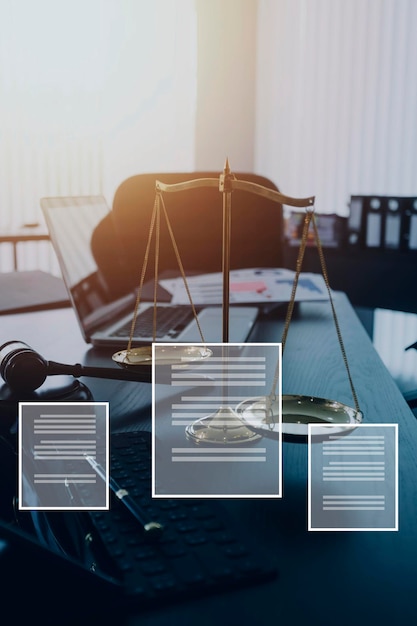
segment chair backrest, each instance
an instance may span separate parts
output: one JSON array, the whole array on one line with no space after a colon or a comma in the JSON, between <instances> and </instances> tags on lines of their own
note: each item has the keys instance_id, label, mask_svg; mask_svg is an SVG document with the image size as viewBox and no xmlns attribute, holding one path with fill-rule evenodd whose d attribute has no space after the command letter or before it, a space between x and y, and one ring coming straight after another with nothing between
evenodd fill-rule
<instances>
[{"instance_id":1,"label":"chair backrest","mask_svg":"<svg viewBox=\"0 0 417 626\"><path fill-rule=\"evenodd\" d=\"M157 180L169 184L201 178L219 178L219 174L214 172L190 172L186 173L151 173L135 175L123 181L116 190L111 213L97 227L92 238L92 250L107 290L115 297L128 293L139 284L148 239L155 196L155 184ZM217 272L222 271L222 244L223 194L216 187L164 193L164 201L184 269L187 274ZM235 190L232 195L231 251L230 269L255 267L281 267L283 263L283 216L282 205L254 194ZM179 268L169 233L163 216L161 216L159 263L159 273L172 270L178 274ZM244 173L235 173L237 179L256 183L271 189L278 190L272 181L262 176ZM146 277L148 281L153 275L154 255L153 240Z\"/></svg>"},{"instance_id":2,"label":"chair backrest","mask_svg":"<svg viewBox=\"0 0 417 626\"><path fill-rule=\"evenodd\" d=\"M185 272L216 272L222 269L222 216L223 196L217 188L202 188L164 194L164 200ZM235 190L232 195L231 254L230 265L232 269L255 267L281 267L283 260L283 216L282 205L254 194ZM113 219L130 266L135 268L136 278L142 266L148 237L155 196L155 180L170 184L200 178L218 178L220 174L213 172L189 172L185 173L151 173L135 175L122 182L115 192L112 209ZM162 215L161 218L160 251L159 272L166 270L177 270L178 266L172 244ZM271 189L278 190L272 181L262 176L245 173L235 173L236 178L257 183Z\"/></svg>"}]
</instances>

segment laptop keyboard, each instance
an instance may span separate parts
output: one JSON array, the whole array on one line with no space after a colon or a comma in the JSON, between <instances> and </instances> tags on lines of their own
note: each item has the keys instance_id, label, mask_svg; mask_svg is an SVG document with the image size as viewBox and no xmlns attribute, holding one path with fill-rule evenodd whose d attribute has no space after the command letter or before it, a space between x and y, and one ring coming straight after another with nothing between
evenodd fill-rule
<instances>
[{"instance_id":1,"label":"laptop keyboard","mask_svg":"<svg viewBox=\"0 0 417 626\"><path fill-rule=\"evenodd\" d=\"M182 330L194 319L193 313L191 307L186 305L182 306L157 306L156 309L156 338L160 339L166 336L173 338L177 337ZM144 338L153 337L154 306L151 306L137 316L133 338ZM129 321L111 334L112 337L123 337L130 336L131 328L131 322Z\"/></svg>"},{"instance_id":2,"label":"laptop keyboard","mask_svg":"<svg viewBox=\"0 0 417 626\"><path fill-rule=\"evenodd\" d=\"M123 489L127 489L147 518L160 522L163 526L162 535L157 539L149 540L130 511L116 497L111 503L110 511L93 511L89 513L95 532L99 535L103 547L122 580L125 596L144 607L160 606L164 602L185 600L190 597L225 591L266 581L276 576L276 569L268 563L268 558L241 538L235 524L228 524L226 512L218 501L189 499L152 499L150 487L151 475L151 443L150 432L126 432L111 434L111 475Z\"/></svg>"}]
</instances>

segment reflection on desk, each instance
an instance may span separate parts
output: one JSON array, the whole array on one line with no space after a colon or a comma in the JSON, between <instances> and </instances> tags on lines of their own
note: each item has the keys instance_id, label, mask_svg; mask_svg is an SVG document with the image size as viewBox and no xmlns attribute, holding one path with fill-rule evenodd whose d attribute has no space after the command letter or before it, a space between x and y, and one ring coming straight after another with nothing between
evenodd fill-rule
<instances>
[{"instance_id":1,"label":"reflection on desk","mask_svg":"<svg viewBox=\"0 0 417 626\"><path fill-rule=\"evenodd\" d=\"M417 490L417 423L345 296L338 292L335 302L346 350L365 423L397 423L399 435L399 532L307 532L307 446L284 442L283 451L283 496L282 500L230 501L227 506L236 524L245 524L261 547L266 548L280 571L279 579L243 591L235 591L201 600L194 599L191 590L189 601L170 608L143 613L133 613L128 620L129 625L198 624L202 626L215 624L306 624L310 626L387 624L392 623L411 624L415 622L415 592L417 584L417 535L416 512ZM301 303L291 324L283 361L283 392L328 397L350 405L352 400L329 303ZM27 342L48 358L70 362L84 361L102 363L105 355L94 351L82 341L72 310L60 310L3 317L0 332L0 342L14 338ZM150 404L143 399L150 389L140 384L84 379L96 400L109 400L112 430L150 428ZM260 318L250 338L254 342L280 342L284 322L272 313Z\"/></svg>"}]
</instances>

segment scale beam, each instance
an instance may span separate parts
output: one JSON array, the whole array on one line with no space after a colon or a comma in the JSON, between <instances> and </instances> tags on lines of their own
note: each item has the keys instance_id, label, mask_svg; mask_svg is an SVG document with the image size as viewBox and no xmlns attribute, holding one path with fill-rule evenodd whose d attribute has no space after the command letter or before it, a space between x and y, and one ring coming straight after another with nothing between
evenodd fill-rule
<instances>
[{"instance_id":1,"label":"scale beam","mask_svg":"<svg viewBox=\"0 0 417 626\"><path fill-rule=\"evenodd\" d=\"M218 178L203 178L186 181L180 183L166 184L158 180L156 182L156 193L185 191L193 189L215 187L223 194L223 232L222 261L223 287L223 343L228 343L229 338L230 279L230 252L231 230L231 214L232 206L231 195L234 190L239 190L267 198L274 202L295 207L314 207L315 196L303 198L295 198L255 183L237 179L231 172L228 159L226 159L224 169Z\"/></svg>"},{"instance_id":2,"label":"scale beam","mask_svg":"<svg viewBox=\"0 0 417 626\"><path fill-rule=\"evenodd\" d=\"M231 174L230 187L230 191L237 190L241 190L265 197L275 202L289 206L300 207L310 207L314 206L315 196L311 196L304 198L295 198L252 182L245 181L237 179ZM197 188L210 187L218 187L220 192L224 192L221 180L221 174L220 178L203 178L186 181L180 183L166 184L156 179L156 192L179 192Z\"/></svg>"}]
</instances>

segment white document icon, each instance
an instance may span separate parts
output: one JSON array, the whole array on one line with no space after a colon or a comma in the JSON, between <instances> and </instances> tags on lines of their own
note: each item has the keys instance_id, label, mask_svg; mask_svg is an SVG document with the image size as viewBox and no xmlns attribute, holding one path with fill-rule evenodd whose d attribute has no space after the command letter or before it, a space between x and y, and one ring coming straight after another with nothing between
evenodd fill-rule
<instances>
[{"instance_id":1,"label":"white document icon","mask_svg":"<svg viewBox=\"0 0 417 626\"><path fill-rule=\"evenodd\" d=\"M248 435L240 439L238 428L242 423L236 410L237 406L249 398L263 398L270 393L276 374L278 361L280 373L281 357L280 344L204 344L213 354L202 362L158 366L158 351L164 351L165 344L154 344L153 403L153 452L152 497L281 497L281 441L274 441L263 438L248 428L244 421L243 426ZM211 439L199 439L193 435L198 431L200 422L206 418L210 419ZM282 387L279 380L279 394ZM167 398L167 388L170 392Z\"/></svg>"},{"instance_id":2,"label":"white document icon","mask_svg":"<svg viewBox=\"0 0 417 626\"><path fill-rule=\"evenodd\" d=\"M309 439L308 444L309 462L308 485L308 530L398 530L398 424L361 424L355 427L326 426L326 432L323 436L323 426L318 424L309 424Z\"/></svg>"},{"instance_id":3,"label":"white document icon","mask_svg":"<svg viewBox=\"0 0 417 626\"><path fill-rule=\"evenodd\" d=\"M109 469L108 447L109 431L109 408L107 402L76 402L64 403L20 402L19 407L19 510L26 510L107 510L109 506L109 491L108 487ZM93 469L91 461L98 464L104 470L100 475Z\"/></svg>"}]
</instances>

